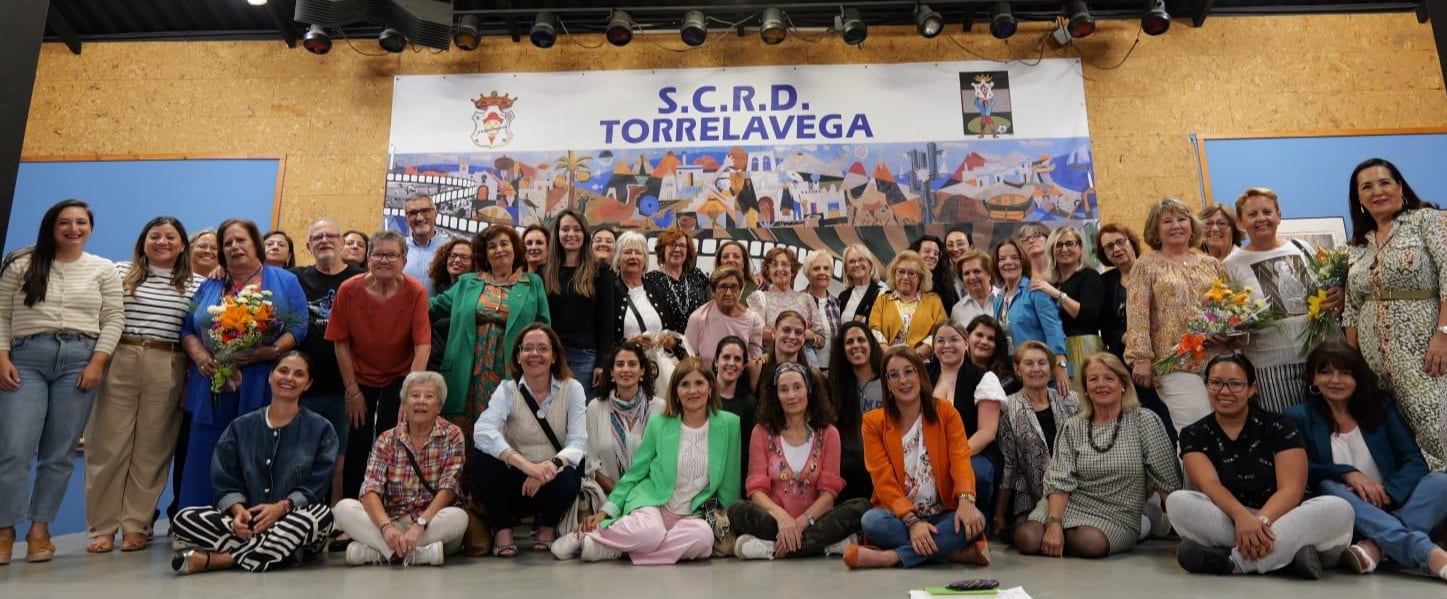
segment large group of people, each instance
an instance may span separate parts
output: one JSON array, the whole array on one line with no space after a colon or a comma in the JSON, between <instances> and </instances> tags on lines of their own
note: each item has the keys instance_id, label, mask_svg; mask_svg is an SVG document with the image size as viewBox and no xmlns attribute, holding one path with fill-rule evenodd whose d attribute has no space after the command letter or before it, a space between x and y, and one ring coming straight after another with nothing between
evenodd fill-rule
<instances>
[{"instance_id":1,"label":"large group of people","mask_svg":"<svg viewBox=\"0 0 1447 599\"><path fill-rule=\"evenodd\" d=\"M448 239L426 194L404 199L407 233L345 231L330 217L314 220L302 241L314 264L299 269L291 236L236 219L190 236L180 221L163 215L144 225L130 260L116 264L85 252L94 217L81 200L60 201L44 215L34 244L6 258L0 280L0 564L10 563L20 524L28 523L25 560L52 560L51 531L82 435L90 553L146 549L173 460L177 503L166 510L178 548L170 564L179 575L238 567L255 573L296 564L321 551L344 551L347 564L439 565L457 551L511 558L530 550L568 559L656 565L726 556L752 560L838 555L849 568L990 563L989 541L1013 546L1023 555L1105 557L1175 531L1179 566L1192 573L1285 573L1315 579L1335 565L1365 575L1388 563L1447 580L1447 302L1447 216L1415 194L1392 163L1372 158L1350 174L1350 267L1344 284L1316 280L1308 244L1279 236L1280 199L1258 187L1199 212L1169 197L1151 206L1141 233L1118 221L1088 229L1029 222L990 248L975 248L966 228L920 237L885 265L862 243L843 251L843 293L832 295L834 256L775 247L755 260L741 242L721 242L712 272L700 268L695 240L677 228L655 237L591 225L572 209L524 230L494 224L469 239ZM1275 327L1247 336L1216 336L1160 374L1203 294L1218 281L1234 281L1282 315ZM1309 293L1342 327L1314 349L1301 347Z\"/></svg>"}]
</instances>

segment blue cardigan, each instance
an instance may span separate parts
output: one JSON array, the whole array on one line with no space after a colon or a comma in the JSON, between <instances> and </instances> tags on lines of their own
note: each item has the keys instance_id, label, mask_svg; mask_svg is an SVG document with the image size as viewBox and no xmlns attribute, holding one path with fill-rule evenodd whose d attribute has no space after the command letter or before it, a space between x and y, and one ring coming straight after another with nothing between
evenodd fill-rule
<instances>
[{"instance_id":1,"label":"blue cardigan","mask_svg":"<svg viewBox=\"0 0 1447 599\"><path fill-rule=\"evenodd\" d=\"M1008 315L1008 323L1012 350L1024 341L1031 340L1044 342L1056 356L1066 354L1065 336L1057 302L1042 292L1030 291L1030 277L1022 277L1012 294L1009 289L997 296L992 311L995 318L999 320L1007 293L1015 296L1010 305Z\"/></svg>"},{"instance_id":2,"label":"blue cardigan","mask_svg":"<svg viewBox=\"0 0 1447 599\"><path fill-rule=\"evenodd\" d=\"M1401 505L1406 501L1420 480L1429 472L1422 454L1412 434L1390 402L1385 407L1385 418L1373 431L1359 426L1365 443L1384 480L1384 486L1394 504ZM1323 480L1341 481L1344 475L1357 471L1353 466L1334 463L1330 439L1332 423L1309 404L1299 404L1288 409L1285 414L1293 420L1304 434L1309 460L1309 482L1314 488Z\"/></svg>"}]
</instances>

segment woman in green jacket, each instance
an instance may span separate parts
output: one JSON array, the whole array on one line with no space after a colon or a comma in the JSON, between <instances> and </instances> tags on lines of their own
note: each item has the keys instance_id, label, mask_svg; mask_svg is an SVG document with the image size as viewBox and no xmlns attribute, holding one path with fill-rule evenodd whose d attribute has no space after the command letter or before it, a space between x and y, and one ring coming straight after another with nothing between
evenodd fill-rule
<instances>
[{"instance_id":1,"label":"woman in green jacket","mask_svg":"<svg viewBox=\"0 0 1447 599\"><path fill-rule=\"evenodd\" d=\"M493 225L476 235L471 243L477 273L461 276L453 286L430 300L429 316L434 320L450 317L445 347L439 369L449 388L457 391L449 394L441 414L470 434L476 419L485 409L495 390L508 373L508 361L522 329L533 322L552 323L543 282L537 275L524 272L525 261L520 238L512 226Z\"/></svg>"},{"instance_id":2,"label":"woman in green jacket","mask_svg":"<svg viewBox=\"0 0 1447 599\"><path fill-rule=\"evenodd\" d=\"M601 511L580 522L579 534L565 536L554 543L554 554L561 559L572 558L580 550L584 561L614 560L626 553L635 565L668 565L683 560L710 558L714 541L713 528L696 514L712 499L726 507L740 498L741 485L739 477L740 435L738 417L721 409L713 376L702 361L690 358L680 363L673 372L664 413L649 420L630 467L618 482Z\"/></svg>"}]
</instances>

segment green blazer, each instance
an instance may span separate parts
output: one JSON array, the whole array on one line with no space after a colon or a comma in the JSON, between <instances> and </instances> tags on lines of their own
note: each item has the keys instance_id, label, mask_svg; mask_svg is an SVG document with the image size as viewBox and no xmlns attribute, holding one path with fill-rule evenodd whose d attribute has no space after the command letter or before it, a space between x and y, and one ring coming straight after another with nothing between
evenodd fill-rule
<instances>
[{"instance_id":1,"label":"green blazer","mask_svg":"<svg viewBox=\"0 0 1447 599\"><path fill-rule=\"evenodd\" d=\"M603 509L609 516L601 525L607 527L622 516L644 507L663 507L674 494L677 480L677 464L682 423L681 416L656 415L649 419L631 465L616 485ZM709 416L709 485L692 500L689 511L696 512L705 501L716 496L725 508L741 497L740 465L741 445L739 417L721 409Z\"/></svg>"},{"instance_id":2,"label":"green blazer","mask_svg":"<svg viewBox=\"0 0 1447 599\"><path fill-rule=\"evenodd\" d=\"M434 320L450 315L447 341L439 368L448 388L447 399L441 413L448 415L464 414L467 395L473 381L472 370L477 339L476 306L485 285L480 273L475 276L463 276L445 292L430 299L429 316ZM510 364L514 344L524 327L534 322L551 323L550 314L544 284L536 274L524 273L517 283L513 285L507 300L508 316L504 334L505 361ZM502 379L512 378L504 371Z\"/></svg>"}]
</instances>

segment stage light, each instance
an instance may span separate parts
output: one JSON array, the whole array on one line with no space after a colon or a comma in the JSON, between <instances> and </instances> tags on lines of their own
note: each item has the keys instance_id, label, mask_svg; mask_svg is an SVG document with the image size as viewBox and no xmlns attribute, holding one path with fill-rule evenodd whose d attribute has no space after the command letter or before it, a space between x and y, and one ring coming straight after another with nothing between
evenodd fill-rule
<instances>
[{"instance_id":1,"label":"stage light","mask_svg":"<svg viewBox=\"0 0 1447 599\"><path fill-rule=\"evenodd\" d=\"M267 4L267 0L247 0L251 6L264 6Z\"/></svg>"},{"instance_id":2,"label":"stage light","mask_svg":"<svg viewBox=\"0 0 1447 599\"><path fill-rule=\"evenodd\" d=\"M773 45L783 42L787 36L787 28L783 12L780 8L771 7L765 9L761 20L760 35L763 42L769 45Z\"/></svg>"},{"instance_id":3,"label":"stage light","mask_svg":"<svg viewBox=\"0 0 1447 599\"><path fill-rule=\"evenodd\" d=\"M698 10L691 10L686 13L680 31L681 40L687 45L691 47L696 47L702 45L707 39L707 22L704 13Z\"/></svg>"},{"instance_id":4,"label":"stage light","mask_svg":"<svg viewBox=\"0 0 1447 599\"><path fill-rule=\"evenodd\" d=\"M914 15L918 33L925 38L934 38L943 30L943 20L941 14L930 7L926 4L920 4L915 7Z\"/></svg>"},{"instance_id":5,"label":"stage light","mask_svg":"<svg viewBox=\"0 0 1447 599\"><path fill-rule=\"evenodd\" d=\"M480 27L480 19L478 15L469 14L462 16L454 27L453 36L453 42L456 47L465 51L472 51L479 47L481 38Z\"/></svg>"},{"instance_id":6,"label":"stage light","mask_svg":"<svg viewBox=\"0 0 1447 599\"><path fill-rule=\"evenodd\" d=\"M1156 36L1166 33L1170 26L1170 16L1166 9L1164 0L1155 0L1151 5L1147 13L1142 17L1141 24L1142 29L1147 35Z\"/></svg>"},{"instance_id":7,"label":"stage light","mask_svg":"<svg viewBox=\"0 0 1447 599\"><path fill-rule=\"evenodd\" d=\"M633 39L633 31L636 27L636 24L626 11L614 10L605 31L605 37L612 45L621 47L626 45Z\"/></svg>"},{"instance_id":8,"label":"stage light","mask_svg":"<svg viewBox=\"0 0 1447 599\"><path fill-rule=\"evenodd\" d=\"M1086 4L1083 0L1073 0L1067 4L1068 27L1067 29L1073 38L1085 38L1096 31L1096 21L1089 11Z\"/></svg>"},{"instance_id":9,"label":"stage light","mask_svg":"<svg viewBox=\"0 0 1447 599\"><path fill-rule=\"evenodd\" d=\"M539 12L536 17L529 36L532 43L537 48L546 49L551 47L555 44L557 37L556 31L558 20L556 16L549 12Z\"/></svg>"},{"instance_id":10,"label":"stage light","mask_svg":"<svg viewBox=\"0 0 1447 599\"><path fill-rule=\"evenodd\" d=\"M405 49L407 42L406 38L397 30L391 27L386 27L380 34L378 38L379 46L386 51L392 53L400 53Z\"/></svg>"},{"instance_id":11,"label":"stage light","mask_svg":"<svg viewBox=\"0 0 1447 599\"><path fill-rule=\"evenodd\" d=\"M303 41L303 47L311 53L321 55L327 54L331 50L332 42L329 36L321 25L316 24L312 24L304 36Z\"/></svg>"},{"instance_id":12,"label":"stage light","mask_svg":"<svg viewBox=\"0 0 1447 599\"><path fill-rule=\"evenodd\" d=\"M841 15L836 18L836 24L842 39L847 45L858 45L863 43L867 36L867 28L857 8L844 8Z\"/></svg>"},{"instance_id":13,"label":"stage light","mask_svg":"<svg viewBox=\"0 0 1447 599\"><path fill-rule=\"evenodd\" d=\"M1000 1L993 5L990 26L990 31L993 37L1004 40L1012 37L1018 29L1018 21L1014 16L1008 2Z\"/></svg>"}]
</instances>

